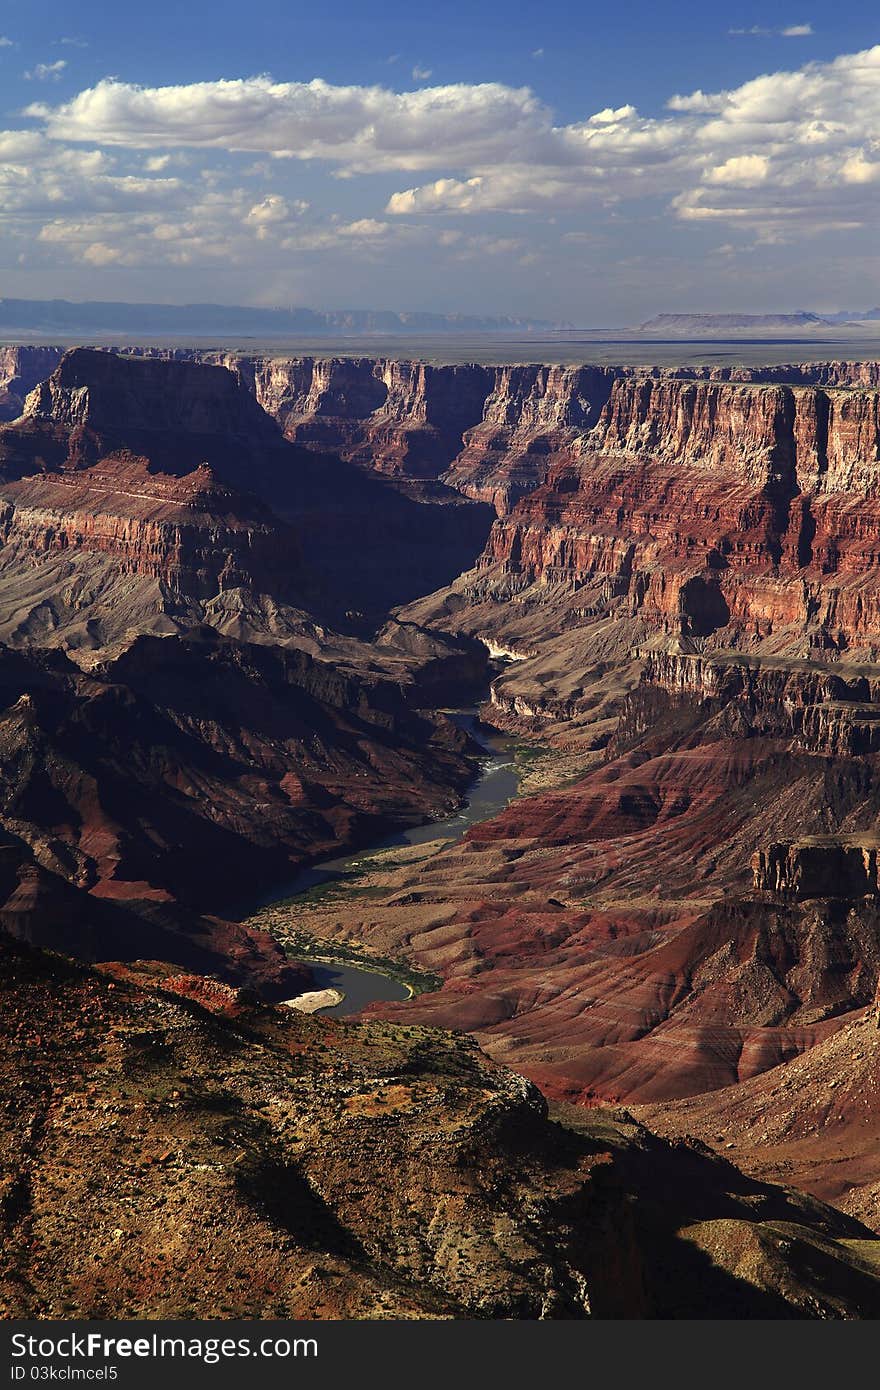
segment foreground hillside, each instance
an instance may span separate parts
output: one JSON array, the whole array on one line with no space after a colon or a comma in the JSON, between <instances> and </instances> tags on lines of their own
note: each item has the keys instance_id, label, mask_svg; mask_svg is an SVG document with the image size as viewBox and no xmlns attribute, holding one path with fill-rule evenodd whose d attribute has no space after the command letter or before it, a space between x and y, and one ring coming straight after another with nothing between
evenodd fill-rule
<instances>
[{"instance_id":1,"label":"foreground hillside","mask_svg":"<svg viewBox=\"0 0 880 1390\"><path fill-rule=\"evenodd\" d=\"M115 978L0 945L3 1078L0 1303L4 1316L107 1317L605 1317L686 1316L871 1317L880 1314L880 1243L856 1222L810 1199L742 1177L730 1164L688 1144L666 1145L621 1114L585 1115L551 1124L538 1090L484 1058L468 1040L418 1028L338 1024L244 1004L229 990L155 967Z\"/></svg>"}]
</instances>

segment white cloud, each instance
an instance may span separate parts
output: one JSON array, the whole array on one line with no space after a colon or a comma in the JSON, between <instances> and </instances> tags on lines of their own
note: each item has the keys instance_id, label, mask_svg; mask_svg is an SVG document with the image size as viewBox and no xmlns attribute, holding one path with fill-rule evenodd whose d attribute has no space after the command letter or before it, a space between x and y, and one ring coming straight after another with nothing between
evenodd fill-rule
<instances>
[{"instance_id":1,"label":"white cloud","mask_svg":"<svg viewBox=\"0 0 880 1390\"><path fill-rule=\"evenodd\" d=\"M379 87L341 87L316 79L308 83L276 83L266 76L161 88L144 88L107 79L57 107L35 102L24 113L43 120L51 138L143 149L194 147L269 154L280 157L329 160L349 172L420 169L501 158L517 143L531 146L552 134L550 113L528 88L515 89L496 83L448 85L398 93Z\"/></svg>"},{"instance_id":2,"label":"white cloud","mask_svg":"<svg viewBox=\"0 0 880 1390\"><path fill-rule=\"evenodd\" d=\"M432 69L416 64L412 70L412 78L416 81L423 81L429 79L432 74Z\"/></svg>"},{"instance_id":3,"label":"white cloud","mask_svg":"<svg viewBox=\"0 0 880 1390\"><path fill-rule=\"evenodd\" d=\"M392 224L369 218L363 218L347 224L340 225L335 229L338 235L359 239L383 237L394 231Z\"/></svg>"},{"instance_id":4,"label":"white cloud","mask_svg":"<svg viewBox=\"0 0 880 1390\"><path fill-rule=\"evenodd\" d=\"M470 211L479 204L484 180L478 176L469 180L441 179L431 184L394 193L389 200L385 211L396 215L436 211Z\"/></svg>"},{"instance_id":5,"label":"white cloud","mask_svg":"<svg viewBox=\"0 0 880 1390\"><path fill-rule=\"evenodd\" d=\"M707 170L704 177L709 184L754 186L766 181L770 167L768 159L761 155L737 155L728 159L722 164Z\"/></svg>"},{"instance_id":6,"label":"white cloud","mask_svg":"<svg viewBox=\"0 0 880 1390\"><path fill-rule=\"evenodd\" d=\"M627 100L562 125L531 90L492 83L437 86L399 93L380 86L335 86L326 82L278 83L266 76L150 89L108 79L62 103L34 103L27 109L42 130L0 132L0 224L42 218L43 242L90 266L218 263L225 254L231 264L262 263L292 252L333 252L374 261L402 246L431 245L457 257L535 256L520 234L466 236L449 222L495 214L539 217L546 224L566 211L588 210L590 237L627 216L626 203L636 203L638 222L667 213L684 224L729 224L740 240L780 245L795 236L876 224L880 183L880 47L759 77L727 90L679 93L660 115L646 116ZM336 177L398 172L401 186L375 203L365 182L345 197L345 217L319 212L298 196L297 161L320 162ZM182 177L166 175L172 161Z\"/></svg>"},{"instance_id":7,"label":"white cloud","mask_svg":"<svg viewBox=\"0 0 880 1390\"><path fill-rule=\"evenodd\" d=\"M679 112L703 114L720 110L724 102L725 94L706 94L699 88L692 93L687 95L673 95L666 104L668 110Z\"/></svg>"},{"instance_id":8,"label":"white cloud","mask_svg":"<svg viewBox=\"0 0 880 1390\"><path fill-rule=\"evenodd\" d=\"M113 158L104 151L56 144L36 131L0 131L0 227L23 227L30 221L48 216L56 216L64 209L74 207L81 212L119 209L127 212L186 199L183 183L177 178L151 178L119 171Z\"/></svg>"},{"instance_id":9,"label":"white cloud","mask_svg":"<svg viewBox=\"0 0 880 1390\"><path fill-rule=\"evenodd\" d=\"M880 150L875 160L866 159L865 155L862 151L847 159L842 166L841 175L845 182L853 184L860 184L880 182Z\"/></svg>"},{"instance_id":10,"label":"white cloud","mask_svg":"<svg viewBox=\"0 0 880 1390\"><path fill-rule=\"evenodd\" d=\"M506 160L473 161L463 175L446 175L392 194L386 210L392 214L522 212L651 196L669 197L675 215L685 221L710 220L798 226L808 235L825 226L869 224L877 220L876 167L880 161L880 51L880 47L791 71L768 74L726 91L708 93L700 89L670 98L666 117L644 117L630 105L601 111L579 124L535 130L532 140L519 140Z\"/></svg>"},{"instance_id":11,"label":"white cloud","mask_svg":"<svg viewBox=\"0 0 880 1390\"><path fill-rule=\"evenodd\" d=\"M281 195L273 193L268 195L250 208L247 214L247 221L257 225L264 226L286 221L292 213L287 202Z\"/></svg>"},{"instance_id":12,"label":"white cloud","mask_svg":"<svg viewBox=\"0 0 880 1390\"><path fill-rule=\"evenodd\" d=\"M7 37L0 35L0 48L4 48L13 47L14 45L13 41Z\"/></svg>"},{"instance_id":13,"label":"white cloud","mask_svg":"<svg viewBox=\"0 0 880 1390\"><path fill-rule=\"evenodd\" d=\"M63 71L67 66L67 61L62 58L51 63L39 63L32 69L24 72L23 76L27 80L43 81L59 79Z\"/></svg>"},{"instance_id":14,"label":"white cloud","mask_svg":"<svg viewBox=\"0 0 880 1390\"><path fill-rule=\"evenodd\" d=\"M94 242L83 249L82 260L87 264L102 267L116 263L135 264L136 258L125 252L122 248L114 247L102 242Z\"/></svg>"},{"instance_id":15,"label":"white cloud","mask_svg":"<svg viewBox=\"0 0 880 1390\"><path fill-rule=\"evenodd\" d=\"M256 231L259 240L264 241L269 239L288 224L305 213L311 205L305 200L290 201L278 193L269 193L250 207L244 219L245 225Z\"/></svg>"},{"instance_id":16,"label":"white cloud","mask_svg":"<svg viewBox=\"0 0 880 1390\"><path fill-rule=\"evenodd\" d=\"M730 28L727 34L737 37L776 37L789 38L810 37L814 33L811 22L778 27L768 27L756 25L744 28Z\"/></svg>"}]
</instances>

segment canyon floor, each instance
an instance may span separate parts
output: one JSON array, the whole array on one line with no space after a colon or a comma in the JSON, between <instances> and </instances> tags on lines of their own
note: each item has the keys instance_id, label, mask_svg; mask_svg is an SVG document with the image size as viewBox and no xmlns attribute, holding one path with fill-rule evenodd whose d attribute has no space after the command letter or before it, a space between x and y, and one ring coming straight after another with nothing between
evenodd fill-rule
<instances>
[{"instance_id":1,"label":"canyon floor","mask_svg":"<svg viewBox=\"0 0 880 1390\"><path fill-rule=\"evenodd\" d=\"M9 1042L5 1138L3 1307L14 1315L420 1317L877 1316L880 904L880 371L877 361L665 366L432 363L376 358L263 357L211 351L18 348L0 358L8 421L0 427L0 906L3 1030ZM443 819L466 798L484 751L448 711L479 702L484 723L509 737L521 778L516 799L460 836L374 850L395 829ZM410 1000L372 1004L354 1024L277 1006L314 991L313 962L324 957L384 970L413 986ZM283 890L308 864L363 848L357 872L287 903Z\"/></svg>"}]
</instances>

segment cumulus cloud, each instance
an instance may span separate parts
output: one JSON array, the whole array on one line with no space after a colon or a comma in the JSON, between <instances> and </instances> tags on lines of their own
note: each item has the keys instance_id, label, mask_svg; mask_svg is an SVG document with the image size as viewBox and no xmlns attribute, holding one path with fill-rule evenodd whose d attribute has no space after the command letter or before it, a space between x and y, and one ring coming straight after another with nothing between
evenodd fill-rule
<instances>
[{"instance_id":1,"label":"cumulus cloud","mask_svg":"<svg viewBox=\"0 0 880 1390\"><path fill-rule=\"evenodd\" d=\"M754 239L780 244L793 236L876 223L880 178L880 47L759 77L727 90L676 93L659 114L645 115L627 100L563 125L531 90L497 83L452 84L396 93L383 86L337 86L323 81L279 83L266 76L162 87L143 87L108 79L61 103L37 102L26 109L40 129L0 133L0 222L18 216L44 217L44 241L91 265L214 262L225 253L232 264L253 256L258 241L261 257L328 251L374 258L399 246L429 244L455 256L535 256L520 235L467 237L449 223L493 214L550 219L587 209L592 229L649 199L683 224L728 223ZM395 191L371 205L367 183L361 208L348 196L346 217L318 212L297 195L297 162L317 162L334 176L403 174ZM167 176L171 161L185 174L187 179Z\"/></svg>"},{"instance_id":2,"label":"cumulus cloud","mask_svg":"<svg viewBox=\"0 0 880 1390\"><path fill-rule=\"evenodd\" d=\"M24 113L45 121L47 133L54 139L141 148L199 147L268 154L281 158L330 160L349 172L419 169L502 158L517 141L533 145L552 130L550 113L528 88L514 89L498 83L448 85L397 94L383 87L334 86L318 78L308 83L276 83L266 76L148 89L107 79L57 107L32 103Z\"/></svg>"},{"instance_id":3,"label":"cumulus cloud","mask_svg":"<svg viewBox=\"0 0 880 1390\"><path fill-rule=\"evenodd\" d=\"M82 259L90 244L124 250L142 218L157 219L177 207L186 207L192 196L178 178L150 177L118 168L113 158L104 151L59 145L36 131L0 131L0 234L12 245L31 250L41 242L56 243L63 248L73 245L68 236L72 227L91 223L88 238L77 240L73 259ZM119 262L100 249L89 256L88 264Z\"/></svg>"},{"instance_id":4,"label":"cumulus cloud","mask_svg":"<svg viewBox=\"0 0 880 1390\"><path fill-rule=\"evenodd\" d=\"M737 185L753 187L767 180L770 166L769 161L764 155L737 155L726 160L721 164L707 170L704 176L706 182L717 185Z\"/></svg>"},{"instance_id":5,"label":"cumulus cloud","mask_svg":"<svg viewBox=\"0 0 880 1390\"><path fill-rule=\"evenodd\" d=\"M54 81L59 79L62 73L67 66L67 60L60 59L50 63L38 63L34 68L24 72L23 76L26 80L45 81L50 80Z\"/></svg>"},{"instance_id":6,"label":"cumulus cloud","mask_svg":"<svg viewBox=\"0 0 880 1390\"><path fill-rule=\"evenodd\" d=\"M94 267L187 266L208 262L227 265L245 264L253 253L252 231L247 221L247 207L240 190L233 190L226 196L210 191L200 198L168 199L151 208L148 202L138 201L128 210L120 199L110 211L96 210L81 216L57 216L44 223L37 237L38 244L75 262Z\"/></svg>"},{"instance_id":7,"label":"cumulus cloud","mask_svg":"<svg viewBox=\"0 0 880 1390\"><path fill-rule=\"evenodd\" d=\"M286 221L290 215L291 211L287 202L280 194L269 194L250 208L247 214L247 220L259 226L265 226Z\"/></svg>"},{"instance_id":8,"label":"cumulus cloud","mask_svg":"<svg viewBox=\"0 0 880 1390\"><path fill-rule=\"evenodd\" d=\"M259 240L266 240L292 221L306 212L311 204L304 200L290 200L277 193L270 193L250 207L244 220L246 225L255 230Z\"/></svg>"},{"instance_id":9,"label":"cumulus cloud","mask_svg":"<svg viewBox=\"0 0 880 1390\"><path fill-rule=\"evenodd\" d=\"M579 124L536 129L531 140L510 149L507 160L473 164L461 175L448 175L393 193L386 210L392 214L521 212L657 195L668 197L675 216L686 221L717 219L759 225L768 221L813 233L817 228L867 223L878 216L874 195L880 151L880 48L757 78L735 88L712 93L700 90L671 97L664 117L643 117L631 104L598 112Z\"/></svg>"},{"instance_id":10,"label":"cumulus cloud","mask_svg":"<svg viewBox=\"0 0 880 1390\"><path fill-rule=\"evenodd\" d=\"M0 35L0 48L14 47L14 45L12 40L5 36Z\"/></svg>"},{"instance_id":11,"label":"cumulus cloud","mask_svg":"<svg viewBox=\"0 0 880 1390\"><path fill-rule=\"evenodd\" d=\"M368 238L385 237L394 231L392 224L369 218L355 220L351 223L339 225L336 229L338 235L357 238Z\"/></svg>"}]
</instances>

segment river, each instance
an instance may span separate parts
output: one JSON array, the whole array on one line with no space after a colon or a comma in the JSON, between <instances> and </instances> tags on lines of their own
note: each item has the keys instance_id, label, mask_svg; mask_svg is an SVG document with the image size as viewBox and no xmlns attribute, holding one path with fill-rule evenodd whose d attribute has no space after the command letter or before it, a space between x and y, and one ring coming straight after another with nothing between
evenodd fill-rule
<instances>
[{"instance_id":1,"label":"river","mask_svg":"<svg viewBox=\"0 0 880 1390\"><path fill-rule=\"evenodd\" d=\"M369 847L344 856L322 860L303 870L284 890L263 901L261 907L293 905L313 888L327 883L344 883L346 878L357 881L359 864L378 851L397 846L416 845L440 840L453 841L461 837L469 827L502 811L518 793L519 773L514 760L514 743L480 724L477 708L444 712L458 727L468 732L484 751L478 776L468 791L465 804L452 815L426 824L395 832ZM400 1001L409 997L409 990L402 982L386 975L341 964L308 962L317 990L335 989L345 995L341 1003L320 1011L337 1017L357 1013L368 1004L377 1001Z\"/></svg>"}]
</instances>

